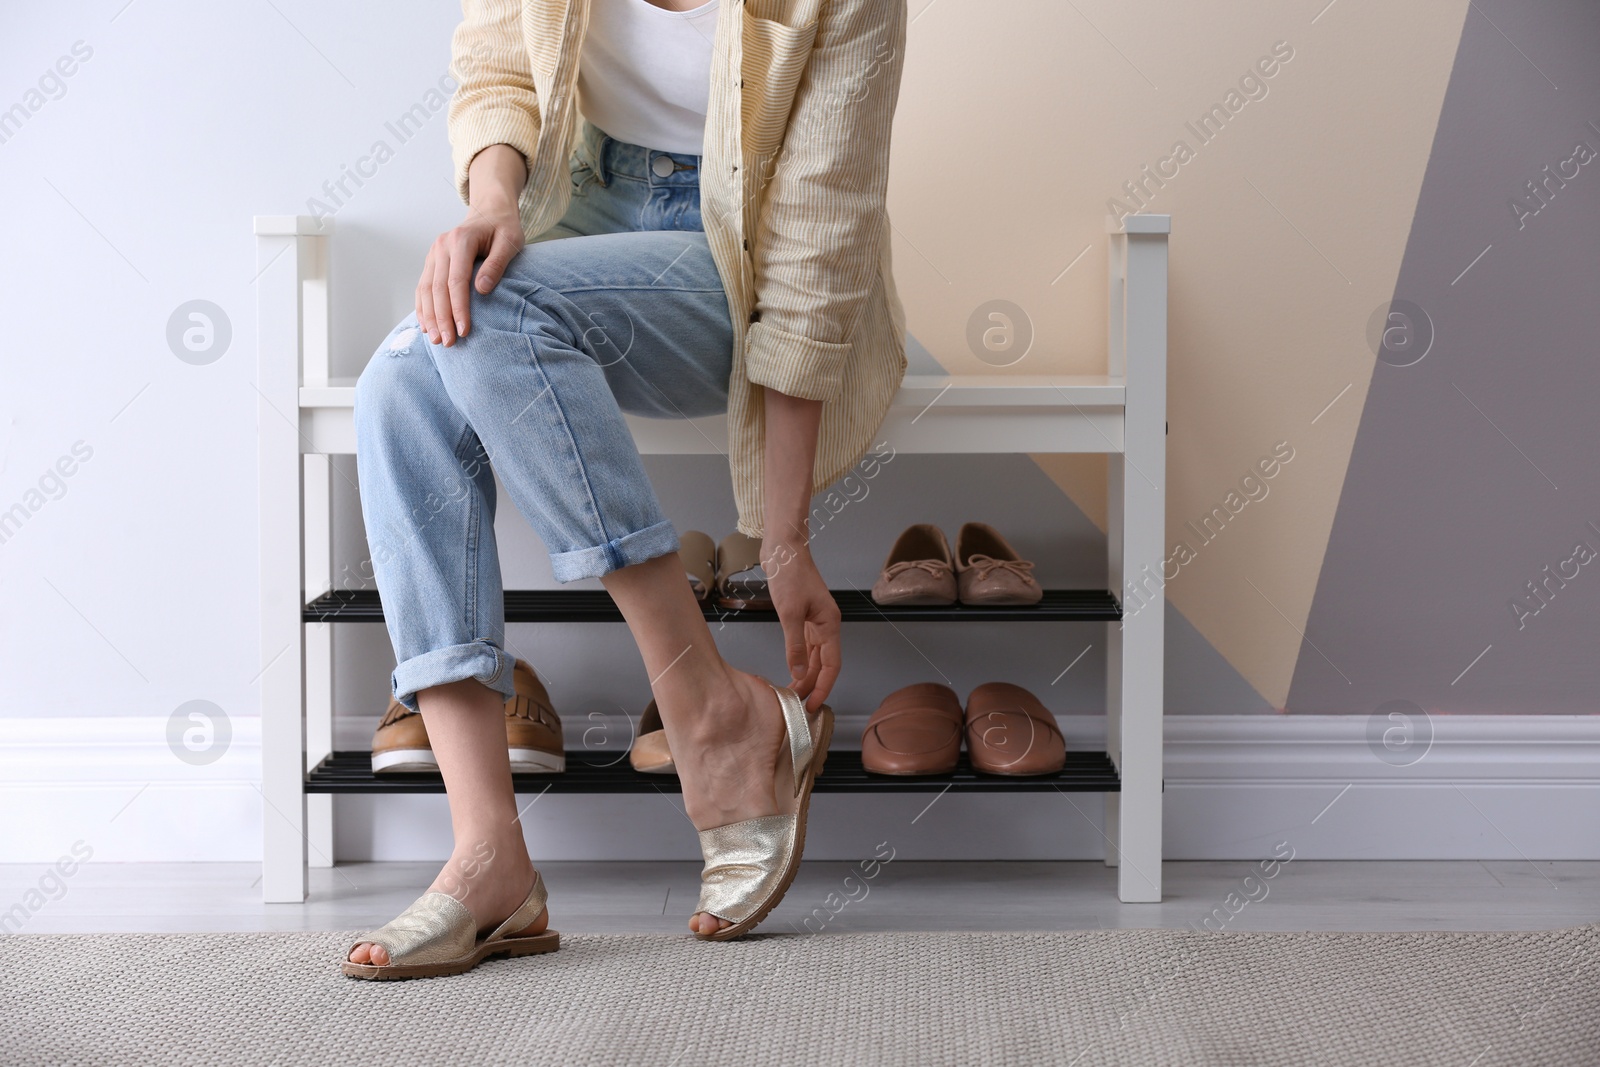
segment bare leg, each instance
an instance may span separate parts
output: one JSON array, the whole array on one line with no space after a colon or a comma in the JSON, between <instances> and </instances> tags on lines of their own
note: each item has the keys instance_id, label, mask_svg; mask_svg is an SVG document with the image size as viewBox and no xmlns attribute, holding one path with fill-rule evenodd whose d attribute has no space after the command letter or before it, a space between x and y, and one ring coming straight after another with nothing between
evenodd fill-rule
<instances>
[{"instance_id":1,"label":"bare leg","mask_svg":"<svg viewBox=\"0 0 1600 1067\"><path fill-rule=\"evenodd\" d=\"M454 841L453 853L429 889L461 899L478 924L480 934L503 920L522 904L532 884L533 866L526 849L512 785L504 721L504 700L498 693L471 679L422 690L418 695L419 708L448 793ZM358 944L349 956L356 963L388 964L387 951L379 945ZM547 910L524 933L541 933L548 925Z\"/></svg>"},{"instance_id":2,"label":"bare leg","mask_svg":"<svg viewBox=\"0 0 1600 1067\"><path fill-rule=\"evenodd\" d=\"M702 830L746 819L777 813L774 783L784 727L778 698L761 679L731 667L722 659L683 573L676 553L613 572L602 579L628 623L644 660L682 784L687 814L695 827ZM692 931L709 933L731 924L698 912L689 920Z\"/></svg>"}]
</instances>

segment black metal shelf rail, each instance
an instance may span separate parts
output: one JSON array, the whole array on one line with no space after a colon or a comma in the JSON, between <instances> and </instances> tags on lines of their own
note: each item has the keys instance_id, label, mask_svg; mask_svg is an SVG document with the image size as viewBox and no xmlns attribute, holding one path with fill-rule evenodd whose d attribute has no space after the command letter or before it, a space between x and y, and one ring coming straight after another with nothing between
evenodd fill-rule
<instances>
[{"instance_id":1,"label":"black metal shelf rail","mask_svg":"<svg viewBox=\"0 0 1600 1067\"><path fill-rule=\"evenodd\" d=\"M1073 792L1118 792L1117 771L1105 752L1091 751L1068 752L1064 770L1052 775L1012 777L975 773L964 754L954 774L924 777L892 777L869 774L863 768L859 751L831 751L824 772L816 781L816 793L923 793L944 791L974 793L1058 791ZM551 793L598 794L681 792L676 775L645 775L631 769L625 752L568 750L566 771L554 774L514 774L515 791L521 794ZM305 788L307 793L369 794L382 793L444 793L442 779L436 774L373 774L367 751L336 751L309 773Z\"/></svg>"},{"instance_id":2,"label":"black metal shelf rail","mask_svg":"<svg viewBox=\"0 0 1600 1067\"><path fill-rule=\"evenodd\" d=\"M836 590L832 592L845 621L1117 621L1122 615L1116 599L1103 589L1047 589L1039 604L1027 606L970 606L961 604L927 607L880 606L872 601L868 592L859 590ZM609 594L602 590L508 590L503 594L506 622L623 622ZM302 621L383 622L381 601L376 590L330 591L304 606ZM710 603L704 610L708 621L777 621L772 611L724 609Z\"/></svg>"}]
</instances>

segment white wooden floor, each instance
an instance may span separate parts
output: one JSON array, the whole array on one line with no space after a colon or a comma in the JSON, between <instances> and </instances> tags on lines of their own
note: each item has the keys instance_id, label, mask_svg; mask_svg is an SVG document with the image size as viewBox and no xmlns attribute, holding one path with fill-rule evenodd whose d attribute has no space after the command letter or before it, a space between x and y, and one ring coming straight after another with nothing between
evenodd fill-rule
<instances>
[{"instance_id":1,"label":"white wooden floor","mask_svg":"<svg viewBox=\"0 0 1600 1067\"><path fill-rule=\"evenodd\" d=\"M1600 922L1600 862L1451 861L1349 862L1294 860L1265 881L1251 862L1177 862L1165 864L1166 900L1158 905L1122 905L1115 900L1115 871L1091 862L889 862L868 879L853 863L808 862L785 899L762 929L839 933L953 930L1003 931L1190 926L1211 917L1210 927L1234 930L1503 930L1553 928ZM0 927L12 933L136 931L329 930L369 928L389 919L420 893L435 873L435 865L415 863L356 864L311 871L312 897L302 905L260 903L258 864L88 864L58 885L41 865L0 865ZM698 863L563 862L545 864L554 927L568 933L683 933L697 894Z\"/></svg>"}]
</instances>

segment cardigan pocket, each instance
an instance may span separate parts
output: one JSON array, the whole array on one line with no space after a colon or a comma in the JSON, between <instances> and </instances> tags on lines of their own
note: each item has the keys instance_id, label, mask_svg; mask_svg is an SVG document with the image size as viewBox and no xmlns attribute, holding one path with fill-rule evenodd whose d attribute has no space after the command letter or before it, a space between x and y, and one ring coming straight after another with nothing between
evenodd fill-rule
<instances>
[{"instance_id":1,"label":"cardigan pocket","mask_svg":"<svg viewBox=\"0 0 1600 1067\"><path fill-rule=\"evenodd\" d=\"M798 84L809 61L817 30L815 19L800 28L750 14L750 4L744 6L742 92L742 138L746 151L756 157L765 157L775 152L782 144Z\"/></svg>"}]
</instances>

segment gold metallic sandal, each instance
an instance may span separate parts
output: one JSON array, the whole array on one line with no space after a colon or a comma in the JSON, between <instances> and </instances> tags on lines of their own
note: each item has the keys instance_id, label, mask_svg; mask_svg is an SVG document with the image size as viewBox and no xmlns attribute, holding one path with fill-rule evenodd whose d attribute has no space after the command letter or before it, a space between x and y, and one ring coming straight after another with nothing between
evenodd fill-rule
<instances>
[{"instance_id":1,"label":"gold metallic sandal","mask_svg":"<svg viewBox=\"0 0 1600 1067\"><path fill-rule=\"evenodd\" d=\"M710 934L695 933L700 940L731 940L749 932L780 902L797 873L804 846L808 807L814 781L824 766L833 728L832 708L822 705L814 722L808 717L803 702L792 689L773 687L779 698L789 740L789 770L794 782L792 797L778 796L780 808L793 806L788 812L745 820L698 833L705 862L697 910L727 921L732 925ZM781 782L786 770L780 758L777 780Z\"/></svg>"},{"instance_id":2,"label":"gold metallic sandal","mask_svg":"<svg viewBox=\"0 0 1600 1067\"><path fill-rule=\"evenodd\" d=\"M535 871L535 882L524 903L486 937L478 938L476 924L462 902L441 892L427 892L387 925L352 942L341 968L347 977L370 980L387 980L454 975L470 970L487 957L520 956L557 951L560 935L551 929L535 935L519 936L507 932L524 930L545 910L547 895L542 877ZM361 943L382 945L389 954L390 963L382 966L350 962L348 953Z\"/></svg>"}]
</instances>

